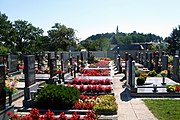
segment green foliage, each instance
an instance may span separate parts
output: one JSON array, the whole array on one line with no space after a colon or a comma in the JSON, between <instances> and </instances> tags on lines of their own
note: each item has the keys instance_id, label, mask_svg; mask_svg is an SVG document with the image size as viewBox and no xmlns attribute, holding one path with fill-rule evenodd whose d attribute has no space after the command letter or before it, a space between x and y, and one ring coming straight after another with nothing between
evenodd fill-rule
<instances>
[{"instance_id":1,"label":"green foliage","mask_svg":"<svg viewBox=\"0 0 180 120\"><path fill-rule=\"evenodd\" d=\"M169 52L169 53L174 55L177 49L178 50L180 51L180 24L177 28L173 29L173 30L169 37L165 38L165 40L168 44L169 42L168 47L169 48L167 48Z\"/></svg>"},{"instance_id":2,"label":"green foliage","mask_svg":"<svg viewBox=\"0 0 180 120\"><path fill-rule=\"evenodd\" d=\"M108 115L108 113L111 114L117 114L118 105L117 104L115 100L116 100L114 96L112 95L102 95L97 98L98 99L94 107L93 106L93 110L98 114L101 114L103 112L107 112Z\"/></svg>"},{"instance_id":3,"label":"green foliage","mask_svg":"<svg viewBox=\"0 0 180 120\"><path fill-rule=\"evenodd\" d=\"M9 52L8 48L5 47L0 45L0 54L5 54Z\"/></svg>"},{"instance_id":4,"label":"green foliage","mask_svg":"<svg viewBox=\"0 0 180 120\"><path fill-rule=\"evenodd\" d=\"M79 90L73 87L71 87L60 85L48 85L48 86L42 89L38 94L35 99L36 107L46 109L48 108L53 109L65 109L72 108L73 104L74 106L75 101L79 99L80 95L80 94Z\"/></svg>"},{"instance_id":5,"label":"green foliage","mask_svg":"<svg viewBox=\"0 0 180 120\"><path fill-rule=\"evenodd\" d=\"M150 71L148 72L148 76L153 77L157 76L157 74L155 70Z\"/></svg>"},{"instance_id":6,"label":"green foliage","mask_svg":"<svg viewBox=\"0 0 180 120\"><path fill-rule=\"evenodd\" d=\"M108 49L109 50L110 45L113 44L127 44L134 43L147 42L151 42L153 39L153 42L158 42L163 40L163 38L159 36L157 36L153 34L146 34L138 33L135 31L132 33L120 33L122 32L115 34L116 33L111 33L101 34L93 35L89 37L85 40L80 42L80 43L83 47L88 48L89 46L89 50L94 51L103 50L101 49L106 50Z\"/></svg>"},{"instance_id":7,"label":"green foliage","mask_svg":"<svg viewBox=\"0 0 180 120\"><path fill-rule=\"evenodd\" d=\"M179 120L180 116L180 100L170 99L145 99L144 101L145 103L149 109L155 116L158 120Z\"/></svg>"},{"instance_id":8,"label":"green foliage","mask_svg":"<svg viewBox=\"0 0 180 120\"><path fill-rule=\"evenodd\" d=\"M71 46L76 46L76 42L78 41L75 36L75 32L74 29L70 28L68 28L64 25L58 24L60 23L56 23L54 24L56 25L52 26L52 29L48 31L48 36L50 39L50 41L48 43L48 50L55 51L57 51L59 49L66 51L70 49L67 49Z\"/></svg>"},{"instance_id":9,"label":"green foliage","mask_svg":"<svg viewBox=\"0 0 180 120\"><path fill-rule=\"evenodd\" d=\"M137 85L143 85L144 84L146 80L145 77L141 76L139 76L136 81L137 81Z\"/></svg>"}]
</instances>

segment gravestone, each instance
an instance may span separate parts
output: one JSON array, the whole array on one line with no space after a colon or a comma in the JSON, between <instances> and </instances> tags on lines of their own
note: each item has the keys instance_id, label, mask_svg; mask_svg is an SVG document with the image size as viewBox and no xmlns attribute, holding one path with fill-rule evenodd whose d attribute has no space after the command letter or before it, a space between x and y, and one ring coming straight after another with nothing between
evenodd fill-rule
<instances>
[{"instance_id":1,"label":"gravestone","mask_svg":"<svg viewBox=\"0 0 180 120\"><path fill-rule=\"evenodd\" d=\"M138 55L136 51L135 54L135 62L138 62Z\"/></svg>"},{"instance_id":2,"label":"gravestone","mask_svg":"<svg viewBox=\"0 0 180 120\"><path fill-rule=\"evenodd\" d=\"M141 59L140 55L141 57L141 55L140 51L138 54L138 58L137 62L140 63L141 63L140 57Z\"/></svg>"},{"instance_id":3,"label":"gravestone","mask_svg":"<svg viewBox=\"0 0 180 120\"><path fill-rule=\"evenodd\" d=\"M141 55L141 59L140 63L143 64L144 60L143 62L144 59L143 58L144 56L142 51Z\"/></svg>"},{"instance_id":4,"label":"gravestone","mask_svg":"<svg viewBox=\"0 0 180 120\"><path fill-rule=\"evenodd\" d=\"M180 78L179 69L179 64L180 66L179 61L179 56L177 55L176 54L173 58L173 72L172 79L177 82L180 82Z\"/></svg>"},{"instance_id":5,"label":"gravestone","mask_svg":"<svg viewBox=\"0 0 180 120\"><path fill-rule=\"evenodd\" d=\"M122 71L121 61L121 57L122 56L118 55L118 73L121 73Z\"/></svg>"},{"instance_id":6,"label":"gravestone","mask_svg":"<svg viewBox=\"0 0 180 120\"><path fill-rule=\"evenodd\" d=\"M152 57L152 53L149 53L148 56L148 68L149 70L153 70Z\"/></svg>"},{"instance_id":7,"label":"gravestone","mask_svg":"<svg viewBox=\"0 0 180 120\"><path fill-rule=\"evenodd\" d=\"M48 81L46 82L49 84L54 84L55 80L54 82L53 76L54 78L57 74L56 69L56 57L51 54L53 53L48 53L48 60L50 71L50 77Z\"/></svg>"},{"instance_id":8,"label":"gravestone","mask_svg":"<svg viewBox=\"0 0 180 120\"><path fill-rule=\"evenodd\" d=\"M83 57L83 53L81 51L80 53L81 65L81 67L85 65L83 65L84 58Z\"/></svg>"},{"instance_id":9,"label":"gravestone","mask_svg":"<svg viewBox=\"0 0 180 120\"><path fill-rule=\"evenodd\" d=\"M0 120L8 120L11 118L7 115L9 111L10 112L13 114L14 114L14 106L10 105L6 105L6 93L4 89L5 85L5 78L6 70L5 65L2 65L1 63L0 68Z\"/></svg>"},{"instance_id":10,"label":"gravestone","mask_svg":"<svg viewBox=\"0 0 180 120\"><path fill-rule=\"evenodd\" d=\"M64 71L64 62L63 53L60 54L61 58L61 65L62 75L61 73L60 77L62 80L62 82L65 82L64 75L65 74Z\"/></svg>"},{"instance_id":11,"label":"gravestone","mask_svg":"<svg viewBox=\"0 0 180 120\"><path fill-rule=\"evenodd\" d=\"M162 72L164 70L168 70L168 56L167 55L163 55L162 58Z\"/></svg>"},{"instance_id":12,"label":"gravestone","mask_svg":"<svg viewBox=\"0 0 180 120\"><path fill-rule=\"evenodd\" d=\"M145 52L144 60L144 64L143 64L145 68L148 66L148 61L147 63L148 56L148 52Z\"/></svg>"},{"instance_id":13,"label":"gravestone","mask_svg":"<svg viewBox=\"0 0 180 120\"><path fill-rule=\"evenodd\" d=\"M127 74L126 72L127 76L127 80L129 85L132 86L132 59L131 54L128 54L127 68Z\"/></svg>"},{"instance_id":14,"label":"gravestone","mask_svg":"<svg viewBox=\"0 0 180 120\"><path fill-rule=\"evenodd\" d=\"M80 66L79 59L79 55L77 55L77 73L81 72L80 71Z\"/></svg>"},{"instance_id":15,"label":"gravestone","mask_svg":"<svg viewBox=\"0 0 180 120\"><path fill-rule=\"evenodd\" d=\"M18 55L12 54L8 54L7 66L8 68L8 73L14 72L18 71Z\"/></svg>"},{"instance_id":16,"label":"gravestone","mask_svg":"<svg viewBox=\"0 0 180 120\"><path fill-rule=\"evenodd\" d=\"M0 64L5 64L6 60L5 62L6 59L6 56L4 55L0 55Z\"/></svg>"},{"instance_id":17,"label":"gravestone","mask_svg":"<svg viewBox=\"0 0 180 120\"><path fill-rule=\"evenodd\" d=\"M159 63L158 65L159 61L159 55L156 55L154 56L155 60L155 71L158 72L159 72Z\"/></svg>"},{"instance_id":18,"label":"gravestone","mask_svg":"<svg viewBox=\"0 0 180 120\"><path fill-rule=\"evenodd\" d=\"M25 82L24 95L23 106L26 107L30 107L34 106L34 99L33 101L34 97L31 93L36 92L37 92L38 84L36 83L35 76L35 56L33 55L25 55L23 56L24 62L24 70Z\"/></svg>"},{"instance_id":19,"label":"gravestone","mask_svg":"<svg viewBox=\"0 0 180 120\"><path fill-rule=\"evenodd\" d=\"M0 110L4 110L5 109L6 97L6 93L4 89L3 89L5 86L5 66L1 64L0 67Z\"/></svg>"},{"instance_id":20,"label":"gravestone","mask_svg":"<svg viewBox=\"0 0 180 120\"><path fill-rule=\"evenodd\" d=\"M131 87L134 88L135 86L135 61L132 61L132 78L131 82L132 80Z\"/></svg>"}]
</instances>

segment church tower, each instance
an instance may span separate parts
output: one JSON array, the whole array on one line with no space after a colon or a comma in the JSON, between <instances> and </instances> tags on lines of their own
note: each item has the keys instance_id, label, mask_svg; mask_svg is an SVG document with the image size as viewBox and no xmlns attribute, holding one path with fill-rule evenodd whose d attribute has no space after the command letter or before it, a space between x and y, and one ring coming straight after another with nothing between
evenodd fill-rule
<instances>
[{"instance_id":1,"label":"church tower","mask_svg":"<svg viewBox=\"0 0 180 120\"><path fill-rule=\"evenodd\" d=\"M119 33L118 26L117 26L116 30L116 34L118 34Z\"/></svg>"}]
</instances>

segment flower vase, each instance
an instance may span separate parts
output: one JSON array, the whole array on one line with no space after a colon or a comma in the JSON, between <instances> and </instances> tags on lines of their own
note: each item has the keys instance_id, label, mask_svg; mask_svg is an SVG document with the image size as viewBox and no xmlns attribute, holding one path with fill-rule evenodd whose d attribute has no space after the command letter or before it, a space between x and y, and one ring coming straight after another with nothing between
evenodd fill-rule
<instances>
[{"instance_id":1,"label":"flower vase","mask_svg":"<svg viewBox=\"0 0 180 120\"><path fill-rule=\"evenodd\" d=\"M12 92L8 92L9 94L9 106L11 106L12 102Z\"/></svg>"}]
</instances>

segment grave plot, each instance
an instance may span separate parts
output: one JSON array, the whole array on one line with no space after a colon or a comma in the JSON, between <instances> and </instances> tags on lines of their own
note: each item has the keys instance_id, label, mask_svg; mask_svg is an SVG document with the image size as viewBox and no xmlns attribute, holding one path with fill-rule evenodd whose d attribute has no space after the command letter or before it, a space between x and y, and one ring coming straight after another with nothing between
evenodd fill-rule
<instances>
[{"instance_id":1,"label":"grave plot","mask_svg":"<svg viewBox=\"0 0 180 120\"><path fill-rule=\"evenodd\" d=\"M130 87L131 94L132 96L145 97L180 97L179 86L180 86L179 82L180 78L178 73L179 71L179 56L174 56L173 60L172 65L169 65L174 67L168 67L168 55L164 55L160 57L158 53L146 53L145 57L143 58L139 57L142 59L136 61L141 61L141 63L143 63L146 68L142 67L137 67L134 60L133 62L130 55L127 61L125 63L126 76L127 82ZM161 61L158 59L161 58Z\"/></svg>"}]
</instances>

